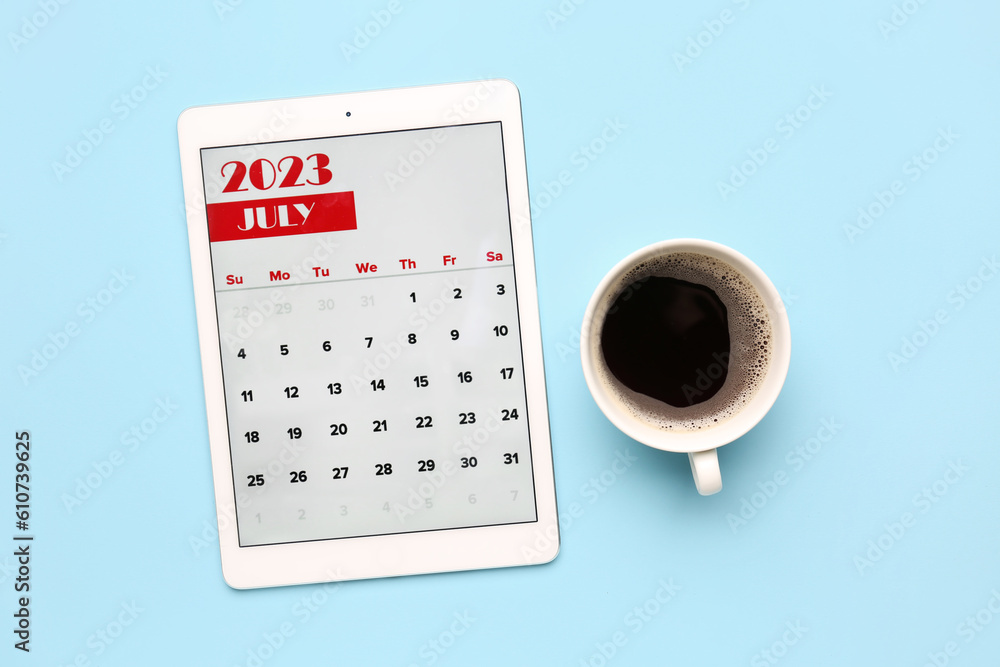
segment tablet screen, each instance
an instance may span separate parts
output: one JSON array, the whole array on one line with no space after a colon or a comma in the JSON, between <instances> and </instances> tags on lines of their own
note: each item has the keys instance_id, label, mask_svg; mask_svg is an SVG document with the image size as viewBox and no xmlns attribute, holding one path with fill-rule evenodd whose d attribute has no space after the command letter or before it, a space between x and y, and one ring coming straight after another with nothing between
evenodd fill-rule
<instances>
[{"instance_id":1,"label":"tablet screen","mask_svg":"<svg viewBox=\"0 0 1000 667\"><path fill-rule=\"evenodd\" d=\"M530 522L537 520L518 310L511 228L501 122L484 123L200 149L239 539L242 547Z\"/></svg>"}]
</instances>

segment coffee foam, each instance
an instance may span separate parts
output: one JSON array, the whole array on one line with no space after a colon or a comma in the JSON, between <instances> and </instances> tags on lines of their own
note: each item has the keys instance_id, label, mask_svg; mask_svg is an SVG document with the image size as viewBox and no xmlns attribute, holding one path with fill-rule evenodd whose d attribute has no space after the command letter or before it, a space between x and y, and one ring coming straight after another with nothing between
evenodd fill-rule
<instances>
[{"instance_id":1,"label":"coffee foam","mask_svg":"<svg viewBox=\"0 0 1000 667\"><path fill-rule=\"evenodd\" d=\"M632 390L620 382L609 370L601 352L601 331L594 331L590 339L600 381L612 389L611 394L636 418L649 425L670 431L696 431L716 426L737 414L753 398L763 381L771 360L772 327L764 300L748 279L728 263L702 254L679 252L650 259L639 264L621 277L596 312L608 313L619 296L631 290L641 289L643 280L653 276L674 278L709 287L717 294L727 309L730 340L730 354L727 378L719 392L706 401L687 407L676 407ZM705 373L721 372L724 358L714 370L710 364ZM690 390L695 393L700 389L693 385Z\"/></svg>"}]
</instances>

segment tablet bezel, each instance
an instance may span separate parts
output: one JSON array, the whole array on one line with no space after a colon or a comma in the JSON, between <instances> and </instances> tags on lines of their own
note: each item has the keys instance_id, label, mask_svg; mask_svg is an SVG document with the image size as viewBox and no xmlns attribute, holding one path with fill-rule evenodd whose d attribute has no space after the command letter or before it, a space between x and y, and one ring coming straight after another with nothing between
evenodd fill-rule
<instances>
[{"instance_id":1,"label":"tablet bezel","mask_svg":"<svg viewBox=\"0 0 1000 667\"><path fill-rule=\"evenodd\" d=\"M541 340L519 92L509 80L493 79L463 83L188 108L177 121L208 426L224 580L234 588L250 588L537 564L552 561L560 548ZM235 506L241 499L234 487L224 392L221 354L208 235L201 156L203 148L458 125L497 121L501 123L520 325L537 516L535 522L245 547L239 547Z\"/></svg>"}]
</instances>

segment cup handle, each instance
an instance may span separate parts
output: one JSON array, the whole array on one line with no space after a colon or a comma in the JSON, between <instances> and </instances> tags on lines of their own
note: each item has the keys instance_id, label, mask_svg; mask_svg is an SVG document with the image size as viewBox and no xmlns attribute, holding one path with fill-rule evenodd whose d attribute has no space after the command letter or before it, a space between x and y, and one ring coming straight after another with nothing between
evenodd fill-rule
<instances>
[{"instance_id":1,"label":"cup handle","mask_svg":"<svg viewBox=\"0 0 1000 667\"><path fill-rule=\"evenodd\" d=\"M722 487L721 473L716 449L689 453L689 460L697 490L702 496L712 495L721 491Z\"/></svg>"}]
</instances>

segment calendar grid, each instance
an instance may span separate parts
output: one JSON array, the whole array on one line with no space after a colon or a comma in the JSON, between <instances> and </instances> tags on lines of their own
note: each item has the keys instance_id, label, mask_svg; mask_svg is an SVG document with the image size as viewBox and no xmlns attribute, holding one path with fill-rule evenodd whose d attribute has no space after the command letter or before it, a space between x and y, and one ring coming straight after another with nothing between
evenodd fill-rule
<instances>
[{"instance_id":1,"label":"calendar grid","mask_svg":"<svg viewBox=\"0 0 1000 667\"><path fill-rule=\"evenodd\" d=\"M481 419L485 414L497 424L507 416L501 417L502 413L510 413L516 421L523 420L523 427L518 430L518 436L511 435L503 436L502 430L493 435L489 435L481 446L483 451L489 450L490 446L495 442L505 442L520 438L526 447L519 448L520 454L524 459L518 462L524 465L525 471L521 479L517 484L525 493L525 498L531 500L530 508L525 507L525 513L528 518L521 520L507 520L497 517L485 517L481 519L469 516L445 526L427 525L415 525L411 527L390 529L388 525L378 532L359 532L347 534L339 534L329 533L319 537L311 538L296 537L292 539L282 540L247 541L242 538L244 521L251 521L255 515L260 522L260 515L251 508L238 508L237 513L242 517L238 522L239 526L240 544L246 546L260 546L288 542L311 541L326 539L337 539L349 537L358 537L363 535L396 534L407 532L422 532L441 529L467 527L482 527L492 525L503 525L521 523L530 523L537 520L537 501L535 494L533 471L534 466L530 456L530 438L528 424L530 417L530 413L527 409L526 387L524 381L523 343L520 339L520 324L515 303L512 298L514 296L513 267L509 265L505 267L495 267L503 269L502 277L480 282L491 287L500 287L504 283L510 286L505 292L506 297L511 297L507 302L509 306L508 315L513 320L508 320L511 325L509 333L510 342L505 344L504 349L508 350L507 354L514 354L516 359L508 359L515 362L509 366L511 380L518 374L522 375L513 395L508 391L504 392L506 399L493 397L493 391L487 386L478 390L473 389L470 394L468 389L457 393L447 394L443 398L430 400L426 407L420 408L417 403L412 405L411 412L422 414L426 411L429 416L433 414L435 421L443 417L442 412L447 410L447 404L453 404L456 412L461 409L465 410L465 403L469 401L484 408L476 411ZM288 384L285 390L287 395L288 388L294 389L296 393L302 392L301 397L308 398L307 394L315 395L318 387L325 383L326 379L317 380L317 375L308 385L293 379L286 371L283 375L274 376L273 371L267 371L262 374L244 376L244 384L230 383L228 379L234 377L232 368L226 373L227 381L226 398L227 410L230 420L230 437L231 455L233 463L234 480L238 481L241 476L239 471L242 465L243 474L248 471L265 470L263 464L253 464L249 469L246 454L240 454L237 450L240 446L241 435L249 437L250 430L242 434L243 429L251 429L252 420L247 411L246 395L241 403L241 390L251 392L255 390L260 391L260 382L265 381L281 380L269 393L273 396L281 384ZM348 415L340 427L350 423L352 434L360 416L368 415L365 419L371 416L378 416L379 405L384 405L389 396L384 398L376 393L372 399L366 399L356 396L355 401L350 409L328 413L336 422L340 419L339 415ZM282 339L271 336L264 331L260 331L246 341L246 347L239 350L240 354L246 352L248 359L259 356L261 349L271 350L273 359L280 359L281 355L275 354L280 347L289 347L293 350L303 344L302 339L285 338L290 341L289 345L282 346L277 342ZM439 447L439 454L434 457L441 461L437 456L443 457L449 453L462 453L474 455L465 458L472 460L477 456L481 459L482 455L475 451L469 452L460 452L447 449L447 443L459 437L458 432L454 431L455 435L437 439L437 443L419 439L413 441L412 445L427 447ZM310 413L309 409L288 411L278 407L273 398L268 402L267 396L259 393L251 398L254 405L264 400L259 409L264 410L269 414L275 410L287 415L291 424L298 413ZM374 450L370 444L364 444L373 438L371 433L367 436L360 436L362 440L355 440L355 445L349 445L346 451L362 457ZM475 376L479 377L482 370L482 364L475 365L474 360L478 358L477 352L482 343L480 340L476 345L470 349L468 360ZM329 337L333 339L339 338L336 329L325 328L315 334L316 338L312 342L318 344L320 338ZM386 381L389 389L398 391L401 384L405 387L407 380L396 377L394 385L390 375L385 375ZM241 363L235 350L231 350L224 358L226 364L231 365ZM311 298L308 292L317 292L308 285L304 287L307 293L302 294L290 303L294 303L298 306L302 301ZM267 497L267 492L257 488L253 490L254 507L261 507L257 499ZM470 273L481 278L486 275L497 273L484 267ZM311 364L308 373L326 372L331 366L318 366ZM331 488L329 492L334 496L323 496L323 503L336 503L336 495L335 490ZM396 281L404 281L412 287L415 276L402 276L396 275ZM399 406L398 400L402 400L404 405L410 400L404 397L408 394L404 393L400 398L390 400L390 404ZM491 321L484 322L480 321L477 326L481 331L486 332ZM438 374L446 377L462 364L456 364L448 371ZM461 290L471 290L476 284L461 283ZM359 335L355 335L355 346L363 347L362 342L363 338ZM351 377L357 377L357 366L363 358L354 359L355 371ZM404 437L402 445L396 446L397 454L400 446L404 447L403 452L407 451L407 437ZM386 503L392 502L394 507L398 507L402 501L399 497L394 500L390 499ZM241 298L239 294L231 293L224 295L227 299ZM498 333L501 327L497 326L495 331L491 332L497 340L502 340ZM421 276L425 281L443 272L436 272L428 276ZM341 372L342 379L346 380L349 373L346 369ZM504 405L504 401L514 401L507 403L511 409L499 410ZM446 483L453 486L457 478L453 477ZM404 329L395 326L388 329L394 331L398 328L401 333ZM406 291L402 288L398 288L397 293L401 295ZM436 292L440 284L435 282L436 287L429 291ZM267 439L262 430L261 435L261 442ZM222 305L221 312L229 310L226 305ZM456 283L448 283L446 290L452 290L451 285ZM271 462L279 455L273 452ZM399 460L392 460L391 464L396 465ZM467 487L466 491L476 491L471 487ZM463 296L467 298L472 295L467 292ZM461 315L456 311L452 311L455 316ZM280 431L285 428L287 424L282 424ZM458 487L465 488L462 483L458 483ZM331 345L334 352L339 348ZM444 455L440 451L440 447L445 450ZM412 371L403 374L408 377ZM220 330L225 325L220 322ZM307 372L305 368L297 372ZM497 281L504 281L500 284L496 286ZM337 345L343 345L342 339ZM367 380L369 376L365 375L363 379ZM347 392L347 383L343 391ZM402 356L398 363L403 363ZM339 365L334 361L333 367ZM446 319L443 314L441 320ZM453 326L450 322L446 326ZM348 360L344 363L353 363ZM470 301L469 306L474 305ZM443 403L445 407L438 405ZM316 288L322 287L317 284ZM236 411L231 410L234 406ZM360 311L361 307L356 308ZM244 463L240 464L241 459Z\"/></svg>"}]
</instances>

